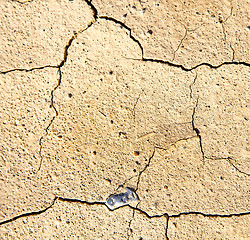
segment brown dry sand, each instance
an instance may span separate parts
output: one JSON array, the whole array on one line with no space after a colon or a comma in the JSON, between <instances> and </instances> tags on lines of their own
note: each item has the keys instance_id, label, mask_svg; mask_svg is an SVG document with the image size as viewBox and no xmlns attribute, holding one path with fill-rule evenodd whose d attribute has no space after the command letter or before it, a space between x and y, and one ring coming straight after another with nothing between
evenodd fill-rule
<instances>
[{"instance_id":1,"label":"brown dry sand","mask_svg":"<svg viewBox=\"0 0 250 240\"><path fill-rule=\"evenodd\" d=\"M249 96L250 92L249 34L250 26L248 12L250 2L242 0L160 1L150 0L141 1L65 0L29 0L25 1L5 0L0 4L0 131L0 239L124 239L128 240L167 239L250 239L249 223L250 219L250 146L249 142L250 126ZM124 192L127 186L135 192L139 199L112 211L106 205L106 200L112 195Z\"/></svg>"}]
</instances>

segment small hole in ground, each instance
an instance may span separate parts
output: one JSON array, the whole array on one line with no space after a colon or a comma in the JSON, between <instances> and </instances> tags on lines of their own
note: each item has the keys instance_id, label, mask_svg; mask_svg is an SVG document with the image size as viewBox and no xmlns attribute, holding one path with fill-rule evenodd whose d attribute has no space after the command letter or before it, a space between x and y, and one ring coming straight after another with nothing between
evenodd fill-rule
<instances>
[{"instance_id":1,"label":"small hole in ground","mask_svg":"<svg viewBox=\"0 0 250 240\"><path fill-rule=\"evenodd\" d=\"M153 31L152 30L148 30L148 32L147 33L151 35L152 35Z\"/></svg>"},{"instance_id":2,"label":"small hole in ground","mask_svg":"<svg viewBox=\"0 0 250 240\"><path fill-rule=\"evenodd\" d=\"M140 152L138 151L134 151L134 155L137 156L139 156Z\"/></svg>"}]
</instances>

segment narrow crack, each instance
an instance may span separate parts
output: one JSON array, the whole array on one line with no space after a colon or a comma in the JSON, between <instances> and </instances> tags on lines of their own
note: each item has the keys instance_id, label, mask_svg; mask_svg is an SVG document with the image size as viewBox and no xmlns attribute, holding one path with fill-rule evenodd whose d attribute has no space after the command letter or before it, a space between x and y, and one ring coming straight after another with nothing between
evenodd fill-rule
<instances>
[{"instance_id":1,"label":"narrow crack","mask_svg":"<svg viewBox=\"0 0 250 240\"><path fill-rule=\"evenodd\" d=\"M50 107L53 108L53 109L55 113L55 117L54 115L45 129L45 135L41 136L39 140L39 149L38 153L40 157L40 161L39 166L35 173L38 173L40 170L43 162L42 149L43 148L42 143L45 137L48 133L48 131L53 122L58 115L58 111L55 106L54 103L54 93L61 84L62 80L62 74L61 69L64 65L66 62L68 57L68 53L69 49L72 44L72 42L76 39L78 35L86 30L91 27L96 20L97 18L97 12L91 2L87 1L86 2L91 8L93 12L94 18L86 27L81 30L77 32L70 38L68 42L64 48L64 53L62 61L57 65L47 65L28 69L20 68L11 69L4 71L0 71L0 74L5 74L17 71L31 72L31 71L44 69L47 68L54 68L58 69L59 77L57 85L52 89L51 94L50 103ZM21 3L23 2L17 1L15 1ZM31 1L26 1L29 2Z\"/></svg>"},{"instance_id":2,"label":"narrow crack","mask_svg":"<svg viewBox=\"0 0 250 240\"><path fill-rule=\"evenodd\" d=\"M40 162L38 167L36 171L35 172L36 175L40 170L43 162L42 147L43 149L42 143L44 138L47 134L47 132L45 132L45 135L41 136L41 138L39 140L39 152L38 153L40 158Z\"/></svg>"},{"instance_id":3,"label":"narrow crack","mask_svg":"<svg viewBox=\"0 0 250 240\"><path fill-rule=\"evenodd\" d=\"M242 65L248 67L250 67L250 63L240 61L238 62L234 61L230 62L224 62L218 65L213 65L207 62L201 63L191 68L187 68L180 64L176 64L171 62L159 59L148 58L144 58L144 57L140 59L130 58L126 58L131 60L138 61L151 62L169 65L170 66L182 69L184 71L188 72L198 68L202 66L206 66L212 69L217 69L225 65ZM40 69L51 68L57 68L63 66L66 61L67 60L62 60L62 61L59 65L55 66L51 65L47 65L39 67L35 67L30 69L27 69L17 68L4 71L0 71L0 74L5 74L11 72L18 71L22 71L27 72ZM71 47L67 45L67 50L65 53L65 58L67 58L68 50L69 47ZM73 40L77 37L72 37L74 38L70 40L72 44ZM93 24L92 22L91 26L89 26L90 28ZM86 29L81 32L88 30Z\"/></svg>"},{"instance_id":4,"label":"narrow crack","mask_svg":"<svg viewBox=\"0 0 250 240\"><path fill-rule=\"evenodd\" d=\"M85 1L91 9L92 10L94 19L97 20L98 16L98 12L94 5L92 4L92 0L85 0Z\"/></svg>"},{"instance_id":5,"label":"narrow crack","mask_svg":"<svg viewBox=\"0 0 250 240\"><path fill-rule=\"evenodd\" d=\"M243 216L250 215L250 212L245 212L226 214L214 214L198 212L199 211L182 212L175 214L170 215L167 213L152 215L150 215L145 211L137 207L138 206L134 207L130 205L127 205L122 207L127 207L145 216L150 219L155 218L167 217L167 225L168 227L168 222L170 218L177 218L183 215L201 215L205 217L218 218L223 218L238 217ZM23 213L14 217L0 222L0 226L17 220L24 217L35 216L41 214L45 212L54 206L55 202L58 201L73 203L77 203L84 204L91 206L96 205L100 205L104 206L110 211L115 211L115 208L114 210L110 210L107 206L105 202L100 202L96 201L90 202L83 200L71 198L68 198L57 196L56 195L52 202L49 206L43 209L36 211L25 213Z\"/></svg>"},{"instance_id":6,"label":"narrow crack","mask_svg":"<svg viewBox=\"0 0 250 240\"><path fill-rule=\"evenodd\" d=\"M193 98L193 91L192 86L196 83L197 77L197 72L195 72L195 76L193 82L189 85L190 91L190 98Z\"/></svg>"},{"instance_id":7,"label":"narrow crack","mask_svg":"<svg viewBox=\"0 0 250 240\"><path fill-rule=\"evenodd\" d=\"M175 64L171 62L159 59L145 58L141 59L134 59L132 60L136 60L148 62L154 62L163 64L167 64L167 65L175 67L180 68L183 70L188 72L193 70L199 67L203 66L207 66L212 69L217 69L225 65L243 65L249 67L250 67L250 64L245 62L224 62L218 65L213 65L207 62L201 63L191 68L187 68L180 64Z\"/></svg>"},{"instance_id":8,"label":"narrow crack","mask_svg":"<svg viewBox=\"0 0 250 240\"><path fill-rule=\"evenodd\" d=\"M191 140L189 139L197 138L197 135L189 137L179 139L176 141L171 143L168 148L164 148L156 145L154 145L154 149L152 154L149 158L147 163L144 168L140 171L137 178L137 182L135 190L135 193L138 190L142 173L146 171L146 170L149 166L153 157L154 157L156 149L158 149L166 151L173 146L179 142L184 141ZM114 193L112 194L115 194L119 189L124 187L131 179L136 177L136 175L133 175L127 179L116 188ZM142 137L144 137L143 135Z\"/></svg>"},{"instance_id":9,"label":"narrow crack","mask_svg":"<svg viewBox=\"0 0 250 240\"><path fill-rule=\"evenodd\" d=\"M128 232L129 230L127 240L129 240L132 235L133 237L133 231L131 227L132 221L134 220L135 214L135 210L133 210L131 220L130 219L129 224L128 229L129 227ZM138 207L138 204L137 205Z\"/></svg>"},{"instance_id":10,"label":"narrow crack","mask_svg":"<svg viewBox=\"0 0 250 240\"><path fill-rule=\"evenodd\" d=\"M161 147L156 145L155 148L158 149L162 150L167 151L173 146L180 142L189 140L195 138L197 138L197 135L189 137L186 138L183 138L179 139L174 142L171 143L167 148Z\"/></svg>"},{"instance_id":11,"label":"narrow crack","mask_svg":"<svg viewBox=\"0 0 250 240\"><path fill-rule=\"evenodd\" d=\"M232 158L230 157L218 157L214 156L210 157L205 156L206 159L215 160L226 160L230 165L236 169L236 171L237 171L248 176L250 176L250 174L241 170L236 166L235 165L232 161Z\"/></svg>"},{"instance_id":12,"label":"narrow crack","mask_svg":"<svg viewBox=\"0 0 250 240\"><path fill-rule=\"evenodd\" d=\"M233 11L233 5L231 0L229 0L231 7L229 16L224 20L226 21L224 21L220 18L219 17L219 22L220 22L222 27L224 38L225 43L227 43L230 47L232 51L232 60L230 61L234 61L235 56L235 52L231 44L231 41L229 44L227 41L227 34L225 28L225 24L232 15Z\"/></svg>"},{"instance_id":13,"label":"narrow crack","mask_svg":"<svg viewBox=\"0 0 250 240\"><path fill-rule=\"evenodd\" d=\"M166 240L169 240L168 236L168 232L169 220L170 219L169 216L166 216L166 228L165 232Z\"/></svg>"},{"instance_id":14,"label":"narrow crack","mask_svg":"<svg viewBox=\"0 0 250 240\"><path fill-rule=\"evenodd\" d=\"M235 51L233 47L232 46L231 41L230 43L230 47L232 51L232 61L236 60L235 59Z\"/></svg>"},{"instance_id":15,"label":"narrow crack","mask_svg":"<svg viewBox=\"0 0 250 240\"><path fill-rule=\"evenodd\" d=\"M54 115L53 117L45 130L46 130L47 133L49 128L50 127L54 120L58 115L58 111L55 106L54 103L54 93L58 88L61 84L62 80L62 75L61 68L58 68L58 72L59 76L57 85L54 88L51 92L51 103L50 107L54 109L55 113L55 117Z\"/></svg>"},{"instance_id":16,"label":"narrow crack","mask_svg":"<svg viewBox=\"0 0 250 240\"><path fill-rule=\"evenodd\" d=\"M144 90L142 88L142 90L137 98L135 102L132 110L132 115L135 122L135 110L141 96Z\"/></svg>"},{"instance_id":17,"label":"narrow crack","mask_svg":"<svg viewBox=\"0 0 250 240\"><path fill-rule=\"evenodd\" d=\"M249 211L247 212L233 213L229 214L216 214L205 213L197 211L181 212L177 214L173 214L171 215L167 213L152 215L150 215L145 211L139 208L131 206L132 205L128 205L124 207L128 207L135 210L136 211L144 215L148 218L160 218L164 216L166 216L170 218L177 218L183 215L201 215L205 217L217 217L226 218L235 217L239 216L250 215L250 213Z\"/></svg>"},{"instance_id":18,"label":"narrow crack","mask_svg":"<svg viewBox=\"0 0 250 240\"><path fill-rule=\"evenodd\" d=\"M96 201L90 202L83 200L70 198L60 197L56 197L56 199L60 200L58 201L69 202L73 202L89 205L103 205L107 207L107 209L110 209L106 206L105 202L100 202ZM112 211L111 209L110 211Z\"/></svg>"},{"instance_id":19,"label":"narrow crack","mask_svg":"<svg viewBox=\"0 0 250 240\"><path fill-rule=\"evenodd\" d=\"M20 218L32 216L35 216L43 213L50 209L54 204L57 198L55 197L52 202L49 206L41 210L25 213L21 214L9 219L5 220L1 222L0 221L0 226L8 223L13 222L19 219Z\"/></svg>"},{"instance_id":20,"label":"narrow crack","mask_svg":"<svg viewBox=\"0 0 250 240\"><path fill-rule=\"evenodd\" d=\"M171 61L173 62L175 58L177 52L181 46L184 40L187 36L188 31L189 32L193 32L195 31L200 27L198 27L194 29L188 29L184 24L179 21L178 21L185 29L185 33L177 47L173 54L173 57Z\"/></svg>"},{"instance_id":21,"label":"narrow crack","mask_svg":"<svg viewBox=\"0 0 250 240\"><path fill-rule=\"evenodd\" d=\"M117 20L114 18L106 16L101 16L97 17L100 19L104 19L108 21L111 21L122 26L123 27L127 30L129 31L129 37L135 42L136 42L139 47L141 51L141 54L143 60L144 58L143 59L144 54L144 50L142 46L142 45L139 40L135 38L132 34L132 29L130 28L124 23L118 20Z\"/></svg>"},{"instance_id":22,"label":"narrow crack","mask_svg":"<svg viewBox=\"0 0 250 240\"><path fill-rule=\"evenodd\" d=\"M38 168L36 172L37 174L40 170L43 162L42 149L42 142L45 137L48 133L48 131L53 122L58 115L58 111L55 106L54 103L54 92L58 89L61 84L62 80L62 73L61 69L64 65L66 62L68 57L68 53L69 49L72 44L72 42L76 39L78 35L86 30L91 27L96 20L95 19L92 21L83 29L74 34L70 39L64 49L64 56L62 61L57 66L53 66L53 68L57 68L59 76L57 85L52 89L51 94L51 101L50 107L54 109L55 114L52 118L45 130L45 135L42 136L39 140L39 149L40 163Z\"/></svg>"},{"instance_id":23,"label":"narrow crack","mask_svg":"<svg viewBox=\"0 0 250 240\"><path fill-rule=\"evenodd\" d=\"M195 116L196 110L198 106L198 102L199 98L198 96L196 103L196 104L193 110L192 119L192 127L194 131L195 131L197 136L199 139L200 150L202 155L203 161L204 163L205 157L204 151L203 149L202 140L199 129L196 127L194 122L195 120Z\"/></svg>"},{"instance_id":24,"label":"narrow crack","mask_svg":"<svg viewBox=\"0 0 250 240\"><path fill-rule=\"evenodd\" d=\"M185 33L179 44L173 54L172 63L175 59L176 54L183 42L187 35L187 31L188 33L186 26L181 23L180 23L185 29Z\"/></svg>"},{"instance_id":25,"label":"narrow crack","mask_svg":"<svg viewBox=\"0 0 250 240\"><path fill-rule=\"evenodd\" d=\"M135 215L136 209L139 210L139 213L145 215L145 214L146 213L138 208L139 202L136 207L133 209L133 213L132 218L129 223L129 225L130 233L132 234L128 235L128 236L127 240L129 240L132 235L133 237L133 231L131 227L131 224L134 219ZM160 217L158 218L164 217L166 218L166 222L165 235L166 239L168 240L167 233L169 219L169 215L165 213L161 216L157 215L149 217L151 216L147 215L145 216L149 219L156 217L156 218Z\"/></svg>"},{"instance_id":26,"label":"narrow crack","mask_svg":"<svg viewBox=\"0 0 250 240\"><path fill-rule=\"evenodd\" d=\"M250 174L240 170L240 169L233 164L231 160L233 159L229 157L225 159L239 172L248 176L250 176Z\"/></svg>"},{"instance_id":27,"label":"narrow crack","mask_svg":"<svg viewBox=\"0 0 250 240\"><path fill-rule=\"evenodd\" d=\"M56 89L60 86L62 79L62 77L61 68L58 68L58 72L59 76L57 85L54 88L51 92L50 108L53 108L55 115L54 115L45 129L45 135L42 136L39 140L39 151L40 161L39 166L36 172L37 174L40 170L43 162L42 147L43 149L42 143L44 138L48 135L48 131L53 122L58 115L58 111L55 106L54 103L54 93Z\"/></svg>"},{"instance_id":28,"label":"narrow crack","mask_svg":"<svg viewBox=\"0 0 250 240\"><path fill-rule=\"evenodd\" d=\"M127 183L128 182L133 178L136 177L134 175L130 177L123 182L124 183L119 184L119 185L115 190L113 194L116 194L120 188L123 188Z\"/></svg>"},{"instance_id":29,"label":"narrow crack","mask_svg":"<svg viewBox=\"0 0 250 240\"><path fill-rule=\"evenodd\" d=\"M44 66L36 67L28 69L24 69L20 68L11 69L4 71L0 71L0 74L5 74L10 73L15 71L19 71L30 72L36 70L44 69L49 68L57 68L57 66L50 65L46 65Z\"/></svg>"},{"instance_id":30,"label":"narrow crack","mask_svg":"<svg viewBox=\"0 0 250 240\"><path fill-rule=\"evenodd\" d=\"M32 68L28 69L22 68L17 68L11 69L4 71L0 71L0 74L5 74L16 71L21 71L28 72L32 71L37 70L48 68L57 68L58 70L62 67L63 67L67 60L69 48L71 47L72 43L77 37L80 34L85 31L92 26L96 19L95 19L91 21L86 27L75 33L73 35L69 40L65 47L64 48L64 53L62 61L57 65L48 65L37 67Z\"/></svg>"},{"instance_id":31,"label":"narrow crack","mask_svg":"<svg viewBox=\"0 0 250 240\"><path fill-rule=\"evenodd\" d=\"M65 47L64 52L64 57L60 64L56 67L60 68L63 67L67 60L69 48L71 47L72 43L77 37L78 35L82 33L88 29L96 22L96 18L93 18L95 19L91 21L86 27L75 33L74 34L70 39Z\"/></svg>"},{"instance_id":32,"label":"narrow crack","mask_svg":"<svg viewBox=\"0 0 250 240\"><path fill-rule=\"evenodd\" d=\"M222 62L221 64L217 65L213 65L209 63L205 62L198 64L197 65L190 68L184 67L183 65L179 64L172 63L172 62L161 59L147 58L144 57L144 50L142 45L139 40L135 38L132 34L132 29L129 27L123 22L116 19L112 17L104 16L98 16L98 12L96 8L93 4L91 0L84 0L91 9L93 13L93 16L94 20L90 22L90 24L85 28L74 34L72 37L69 41L65 48L64 54L64 58L59 65L55 66L46 65L46 66L41 67L37 67L30 69L13 69L5 71L0 72L1 73L3 74L14 71L31 71L37 69L42 69L48 67L58 68L62 67L67 60L68 52L68 50L72 43L75 38L77 38L78 34L79 34L86 30L94 24L97 20L98 19L104 19L108 21L111 21L115 23L120 25L129 31L129 36L133 41L137 43L141 51L141 59L136 59L130 58L130 59L139 61L160 63L168 65L173 67L180 68L184 71L191 71L197 68L202 66L206 66L211 68L213 69L217 69L225 65L243 65L249 67L250 67L250 63L245 62L241 61L235 62L237 61L232 61ZM192 30L187 30L190 31L194 31ZM230 16L226 19L227 20Z\"/></svg>"},{"instance_id":33,"label":"narrow crack","mask_svg":"<svg viewBox=\"0 0 250 240\"><path fill-rule=\"evenodd\" d=\"M250 212L233 213L229 214L210 214L199 212L193 211L189 211L191 212L182 212L178 214L169 215L169 218L177 218L184 215L202 215L203 217L220 218L224 218L237 217L241 216L250 215Z\"/></svg>"},{"instance_id":34,"label":"narrow crack","mask_svg":"<svg viewBox=\"0 0 250 240\"><path fill-rule=\"evenodd\" d=\"M197 65L190 68L184 67L183 65L179 64L172 63L172 62L160 59L146 58L144 56L144 49L140 41L134 37L132 33L132 29L129 27L123 22L116 19L112 17L106 16L98 16L98 12L96 8L92 3L92 1L85 0L87 3L91 8L93 12L95 20L100 19L104 19L108 21L111 21L115 23L120 25L129 31L129 36L139 47L141 51L141 59L139 59L127 58L129 59L147 62L152 62L164 64L168 65L173 67L180 68L185 71L191 71L199 67L203 66L207 66L213 69L217 69L225 65L242 65L250 67L250 63L240 61L238 62L233 61L225 62L220 63L222 64L217 65L213 65L209 63L206 62L198 64ZM189 30L192 31L194 30Z\"/></svg>"},{"instance_id":35,"label":"narrow crack","mask_svg":"<svg viewBox=\"0 0 250 240\"><path fill-rule=\"evenodd\" d=\"M145 166L139 173L137 181L137 185L135 191L136 192L138 190L141 178L142 173L145 171L146 171L146 170L149 166L153 157L154 157L156 149L156 148L155 146L152 154L149 158L147 164Z\"/></svg>"}]
</instances>

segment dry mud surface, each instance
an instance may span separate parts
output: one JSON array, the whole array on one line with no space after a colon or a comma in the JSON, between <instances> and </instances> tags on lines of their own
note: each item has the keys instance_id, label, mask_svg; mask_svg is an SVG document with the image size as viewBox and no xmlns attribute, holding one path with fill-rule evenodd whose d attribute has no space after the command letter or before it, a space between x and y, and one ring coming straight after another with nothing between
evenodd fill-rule
<instances>
[{"instance_id":1,"label":"dry mud surface","mask_svg":"<svg viewBox=\"0 0 250 240\"><path fill-rule=\"evenodd\" d=\"M250 147L249 143L250 125L249 97L250 91L249 36L250 25L248 16L249 2L243 0L203 1L135 1L67 0L55 1L8 1L0 3L0 87L1 91L0 104L0 239L152 239L250 239L250 190L249 186L250 164ZM120 201L117 209L110 209L106 203L109 196Z\"/></svg>"}]
</instances>

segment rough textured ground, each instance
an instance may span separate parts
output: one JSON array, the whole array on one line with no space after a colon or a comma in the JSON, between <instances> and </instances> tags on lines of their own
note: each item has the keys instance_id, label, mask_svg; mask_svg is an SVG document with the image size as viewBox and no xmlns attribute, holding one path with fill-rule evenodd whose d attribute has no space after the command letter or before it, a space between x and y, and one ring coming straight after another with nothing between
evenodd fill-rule
<instances>
[{"instance_id":1,"label":"rough textured ground","mask_svg":"<svg viewBox=\"0 0 250 240\"><path fill-rule=\"evenodd\" d=\"M250 205L250 146L249 142L250 126L249 96L250 92L249 33L250 28L248 14L250 3L244 0L210 1L102 1L98 0L18 1L3 2L0 7L0 104L0 239L7 239L187 239L249 239ZM127 187L133 188L139 196L139 202L110 211L104 202L111 195Z\"/></svg>"}]
</instances>

